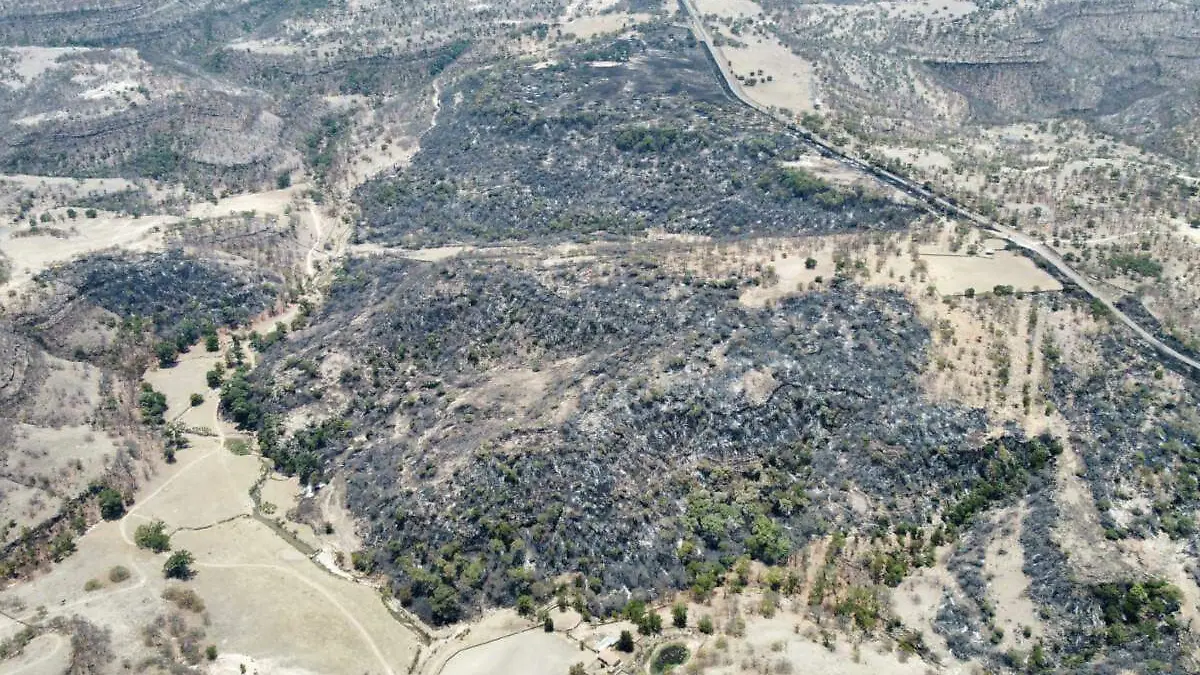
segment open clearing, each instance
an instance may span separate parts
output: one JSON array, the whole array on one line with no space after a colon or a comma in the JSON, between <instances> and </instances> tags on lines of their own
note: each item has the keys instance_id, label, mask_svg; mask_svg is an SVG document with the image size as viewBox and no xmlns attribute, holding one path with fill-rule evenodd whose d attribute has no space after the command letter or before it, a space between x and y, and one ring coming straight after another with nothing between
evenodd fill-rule
<instances>
[{"instance_id":1,"label":"open clearing","mask_svg":"<svg viewBox=\"0 0 1200 675\"><path fill-rule=\"evenodd\" d=\"M168 407L165 417L169 420L177 420L190 428L212 428L215 422L219 396L218 392L207 388L205 374L223 360L220 354L206 352L202 346L194 346L190 351L179 356L177 365L170 368L161 368L148 372L144 379L167 397ZM199 406L191 406L190 397L193 393L200 393L206 400Z\"/></svg>"},{"instance_id":2,"label":"open clearing","mask_svg":"<svg viewBox=\"0 0 1200 675\"><path fill-rule=\"evenodd\" d=\"M0 675L59 675L68 671L70 666L71 652L69 642L63 637L56 634L46 634L34 638L25 648L21 656L16 659L0 664Z\"/></svg>"},{"instance_id":3,"label":"open clearing","mask_svg":"<svg viewBox=\"0 0 1200 675\"><path fill-rule=\"evenodd\" d=\"M174 539L197 555L199 573L191 584L212 608L212 629L222 650L280 662L286 666L321 672L404 673L416 653L417 643L409 631L391 617L375 589L331 576L275 535L268 527L252 519L238 519L206 530L181 532Z\"/></svg>"},{"instance_id":4,"label":"open clearing","mask_svg":"<svg viewBox=\"0 0 1200 675\"><path fill-rule=\"evenodd\" d=\"M812 65L776 41L752 38L746 47L725 46L719 49L731 65L731 69L743 82L741 89L745 95L760 104L790 111L793 115L814 110L812 86Z\"/></svg>"},{"instance_id":5,"label":"open clearing","mask_svg":"<svg viewBox=\"0 0 1200 675\"><path fill-rule=\"evenodd\" d=\"M1025 560L1024 550L1019 538L1024 516L1022 507L1000 513L993 521L997 529L987 547L984 562L984 573L987 580L989 597L995 610L995 624L1004 630L1005 647L1029 649L1035 641L1045 636L1045 629L1037 613L1037 609L1028 594L1029 581L1023 571ZM1030 638L1024 636L1024 630L1029 630Z\"/></svg>"},{"instance_id":6,"label":"open clearing","mask_svg":"<svg viewBox=\"0 0 1200 675\"><path fill-rule=\"evenodd\" d=\"M240 195L221 199L216 202L201 202L191 207L187 216L194 218L213 218L252 212L259 214L267 214L282 215L294 204L297 196L310 186L302 184L297 184L287 189Z\"/></svg>"},{"instance_id":7,"label":"open clearing","mask_svg":"<svg viewBox=\"0 0 1200 675\"><path fill-rule=\"evenodd\" d=\"M591 652L581 652L578 647L556 633L546 633L538 627L519 634L461 652L450 659L442 671L443 675L560 675L568 670L573 663L592 661Z\"/></svg>"},{"instance_id":8,"label":"open clearing","mask_svg":"<svg viewBox=\"0 0 1200 675\"><path fill-rule=\"evenodd\" d=\"M947 254L926 254L922 256L928 266L930 281L941 295L960 295L971 289L981 292L989 291L998 285L1011 286L1015 292L1062 291L1062 285L1050 275L1036 266L1030 259L1011 251L997 251L989 256L974 256Z\"/></svg>"},{"instance_id":9,"label":"open clearing","mask_svg":"<svg viewBox=\"0 0 1200 675\"><path fill-rule=\"evenodd\" d=\"M135 251L160 250L163 246L162 231L167 225L176 221L175 217L165 216L123 217L100 211L96 219L81 218L72 224L72 231L64 238L46 235L32 236L13 236L16 232L28 229L24 227L0 226L0 251L14 262L11 285L27 281L40 272L57 263L63 263L82 255L115 247Z\"/></svg>"},{"instance_id":10,"label":"open clearing","mask_svg":"<svg viewBox=\"0 0 1200 675\"><path fill-rule=\"evenodd\" d=\"M135 518L163 520L173 528L201 528L242 515L249 515L253 507L248 493L258 476L260 459L250 456L237 456L220 447L217 437L193 437L192 447L185 452L188 459L200 453L198 457L189 461L176 484L158 494L155 498L137 506ZM206 486L197 494L190 494L183 489L191 485ZM202 495L206 491L222 497L207 499ZM136 525L141 521L134 520L131 524Z\"/></svg>"},{"instance_id":11,"label":"open clearing","mask_svg":"<svg viewBox=\"0 0 1200 675\"><path fill-rule=\"evenodd\" d=\"M717 23L707 22L715 33L725 35L732 31L737 44L728 42L716 48L718 58L724 59L740 82L740 89L747 98L766 106L779 108L797 115L815 110L812 65L783 44L773 35L760 35L752 24L763 19L761 7L749 0L696 0L695 4L702 15L719 17ZM731 28L724 22L731 21L737 26L744 20L751 21L751 27L740 29Z\"/></svg>"}]
</instances>

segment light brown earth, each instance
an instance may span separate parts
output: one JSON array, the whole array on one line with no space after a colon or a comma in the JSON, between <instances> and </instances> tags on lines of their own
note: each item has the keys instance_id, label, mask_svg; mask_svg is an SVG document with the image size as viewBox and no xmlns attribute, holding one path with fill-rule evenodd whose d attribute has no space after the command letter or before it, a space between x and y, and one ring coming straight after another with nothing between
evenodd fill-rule
<instances>
[{"instance_id":1,"label":"light brown earth","mask_svg":"<svg viewBox=\"0 0 1200 675\"><path fill-rule=\"evenodd\" d=\"M568 671L572 664L590 661L590 653L581 651L577 646L557 633L546 633L538 626L517 635L481 646L462 651L449 660L441 671L445 675L559 675Z\"/></svg>"},{"instance_id":2,"label":"light brown earth","mask_svg":"<svg viewBox=\"0 0 1200 675\"><path fill-rule=\"evenodd\" d=\"M1029 582L1022 568L1025 562L1024 549L1020 541L1021 528L1026 509L1021 505L998 513L993 517L994 533L986 548L983 571L984 577L988 584L988 597L995 611L995 625L1004 630L1003 648L1029 650L1036 641L1046 635L1046 630L1028 593ZM1026 638L1023 631L1028 627L1031 637Z\"/></svg>"}]
</instances>

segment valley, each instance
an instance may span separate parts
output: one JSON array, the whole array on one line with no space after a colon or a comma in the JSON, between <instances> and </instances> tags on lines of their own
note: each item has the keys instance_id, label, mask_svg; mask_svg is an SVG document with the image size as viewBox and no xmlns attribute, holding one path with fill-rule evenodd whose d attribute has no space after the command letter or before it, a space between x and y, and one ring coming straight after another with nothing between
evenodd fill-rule
<instances>
[{"instance_id":1,"label":"valley","mask_svg":"<svg viewBox=\"0 0 1200 675\"><path fill-rule=\"evenodd\" d=\"M43 0L0 7L0 673L422 674L1184 672L1197 668L1200 575L1195 566L1199 485L1193 222L1200 216L1189 122L1195 10L1176 2L814 3L703 0L504 3L232 0L199 5Z\"/></svg>"}]
</instances>

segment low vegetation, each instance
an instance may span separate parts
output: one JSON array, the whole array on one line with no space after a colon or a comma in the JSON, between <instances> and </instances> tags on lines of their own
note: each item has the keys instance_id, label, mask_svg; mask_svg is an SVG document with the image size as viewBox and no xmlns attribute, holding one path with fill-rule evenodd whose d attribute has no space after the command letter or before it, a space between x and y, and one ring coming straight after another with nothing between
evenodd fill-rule
<instances>
[{"instance_id":1,"label":"low vegetation","mask_svg":"<svg viewBox=\"0 0 1200 675\"><path fill-rule=\"evenodd\" d=\"M146 549L159 553L170 550L170 538L164 522L160 520L140 525L136 528L134 538L135 544L140 548Z\"/></svg>"}]
</instances>

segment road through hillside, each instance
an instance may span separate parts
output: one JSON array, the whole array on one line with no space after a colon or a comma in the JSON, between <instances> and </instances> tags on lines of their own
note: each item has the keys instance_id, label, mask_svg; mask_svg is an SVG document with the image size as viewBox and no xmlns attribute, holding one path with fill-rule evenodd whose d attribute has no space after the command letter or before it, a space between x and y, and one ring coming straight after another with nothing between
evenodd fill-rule
<instances>
[{"instance_id":1,"label":"road through hillside","mask_svg":"<svg viewBox=\"0 0 1200 675\"><path fill-rule=\"evenodd\" d=\"M1029 236L965 208L911 180L861 158L851 156L798 125L786 115L775 111L749 98L742 90L728 63L714 45L692 0L679 0L687 14L693 33L708 52L728 92L739 102L782 123L801 134L805 141L824 155L871 175L911 196L936 211L961 218L1039 257L1077 285L1082 291L1100 303L1115 317L1163 356L1188 368L1195 374L1200 375L1200 361L1183 354L1163 342L1117 307L1098 290L1094 283L1072 267L1047 245Z\"/></svg>"}]
</instances>

